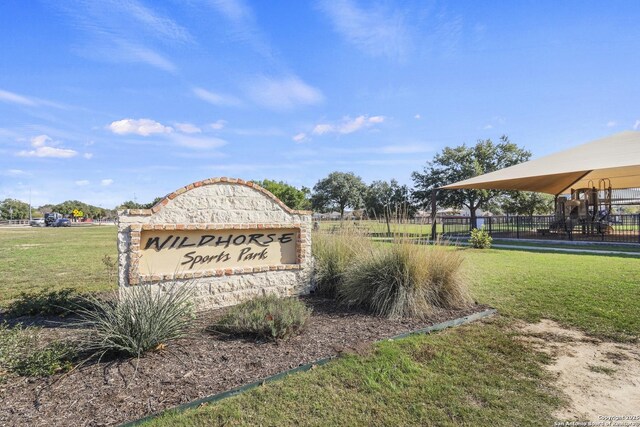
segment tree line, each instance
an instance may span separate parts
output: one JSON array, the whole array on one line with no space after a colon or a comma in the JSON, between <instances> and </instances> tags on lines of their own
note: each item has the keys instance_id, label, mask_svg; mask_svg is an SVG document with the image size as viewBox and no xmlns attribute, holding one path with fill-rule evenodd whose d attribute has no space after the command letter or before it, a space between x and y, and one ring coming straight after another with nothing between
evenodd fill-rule
<instances>
[{"instance_id":1,"label":"tree line","mask_svg":"<svg viewBox=\"0 0 640 427\"><path fill-rule=\"evenodd\" d=\"M475 145L465 145L445 148L428 161L422 171L412 172L413 188L398 183L395 179L374 181L368 184L352 172L333 172L317 182L313 188L297 188L283 181L265 180L254 182L272 193L292 209L325 212L337 211L343 218L347 209L357 212L360 217L384 219L388 220L413 217L418 210L430 208L432 192L445 185L508 167L529 160L532 153L511 142L507 136L502 136L497 144L489 139L477 141ZM437 207L458 210L467 208L474 224L478 209L498 214L533 215L551 213L553 205L552 196L536 193L493 190L463 190L436 191ZM42 213L52 211L70 216L74 210L81 210L87 218L98 218L115 217L115 211L89 205L76 200L70 200L57 205L45 205L36 210ZM25 219L29 217L29 204L13 199L5 199L0 204L0 219ZM163 198L158 197L150 203L142 204L132 201L123 202L115 209L133 209L150 208Z\"/></svg>"}]
</instances>

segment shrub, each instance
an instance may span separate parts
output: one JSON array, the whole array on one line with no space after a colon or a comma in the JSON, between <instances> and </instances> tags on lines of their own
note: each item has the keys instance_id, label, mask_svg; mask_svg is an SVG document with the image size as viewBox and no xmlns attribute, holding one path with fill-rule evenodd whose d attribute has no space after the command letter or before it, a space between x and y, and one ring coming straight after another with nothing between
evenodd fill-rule
<instances>
[{"instance_id":1,"label":"shrub","mask_svg":"<svg viewBox=\"0 0 640 427\"><path fill-rule=\"evenodd\" d=\"M362 306L377 315L393 318L415 317L424 318L433 312L435 307L448 309L465 307L469 300L462 281L460 269L462 258L460 253L439 244L427 247L406 241L396 241L391 244L378 246L360 255L354 263L350 265L338 290L339 298L345 304Z\"/></svg>"},{"instance_id":2,"label":"shrub","mask_svg":"<svg viewBox=\"0 0 640 427\"><path fill-rule=\"evenodd\" d=\"M361 253L368 250L371 246L371 241L365 237L362 233L351 229L345 228L331 234L323 233L314 234L312 245L312 249L315 260L315 270L316 288L315 292L319 295L330 297L335 297L339 283L343 280L344 274L349 264Z\"/></svg>"},{"instance_id":3,"label":"shrub","mask_svg":"<svg viewBox=\"0 0 640 427\"><path fill-rule=\"evenodd\" d=\"M15 373L24 376L48 376L61 371L72 369L72 360L75 355L75 348L71 343L55 342L43 347L40 343L41 328L30 326L25 327L21 324L11 327L5 322L0 325L0 378L2 375L2 371Z\"/></svg>"},{"instance_id":4,"label":"shrub","mask_svg":"<svg viewBox=\"0 0 640 427\"><path fill-rule=\"evenodd\" d=\"M72 361L76 355L76 349L72 344L61 342L53 342L45 347L30 352L20 359L13 370L19 375L36 377L49 376L59 372L65 372L70 370L74 367Z\"/></svg>"},{"instance_id":5,"label":"shrub","mask_svg":"<svg viewBox=\"0 0 640 427\"><path fill-rule=\"evenodd\" d=\"M249 335L271 340L286 339L300 332L306 323L312 311L296 298L279 298L274 295L266 295L240 304L230 308L228 313L223 316L218 323L210 328L212 331L235 335Z\"/></svg>"},{"instance_id":6,"label":"shrub","mask_svg":"<svg viewBox=\"0 0 640 427\"><path fill-rule=\"evenodd\" d=\"M492 238L487 231L482 228L480 229L475 228L471 231L471 235L469 241L469 242L473 248L483 249L491 247Z\"/></svg>"},{"instance_id":7,"label":"shrub","mask_svg":"<svg viewBox=\"0 0 640 427\"><path fill-rule=\"evenodd\" d=\"M91 330L83 343L83 349L95 355L109 353L140 357L143 353L160 348L169 341L184 337L192 318L191 288L186 285L179 286L175 285L162 290L154 285L139 285L129 289L113 300L109 301L89 298L90 307L80 309L78 313L81 318L80 325Z\"/></svg>"},{"instance_id":8,"label":"shrub","mask_svg":"<svg viewBox=\"0 0 640 427\"><path fill-rule=\"evenodd\" d=\"M32 316L36 315L51 316L57 315L63 317L74 311L84 300L83 296L79 294L73 289L69 288L52 291L45 290L35 293L21 293L20 296L9 304L5 313L9 317Z\"/></svg>"}]
</instances>

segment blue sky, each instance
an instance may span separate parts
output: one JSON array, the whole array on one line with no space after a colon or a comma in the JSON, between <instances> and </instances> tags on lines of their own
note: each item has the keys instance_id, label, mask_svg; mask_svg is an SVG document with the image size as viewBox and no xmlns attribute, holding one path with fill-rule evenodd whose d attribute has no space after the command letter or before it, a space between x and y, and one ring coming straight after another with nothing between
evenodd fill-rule
<instances>
[{"instance_id":1,"label":"blue sky","mask_svg":"<svg viewBox=\"0 0 640 427\"><path fill-rule=\"evenodd\" d=\"M34 205L76 199L109 208L131 198L144 203L194 181L216 176L281 180L310 187L333 170L353 171L367 181L394 178L411 185L410 172L421 169L441 148L507 134L512 141L532 151L536 157L624 130L640 129L640 1L357 1L139 0L61 1L3 0L0 4L0 196L28 200L30 194Z\"/></svg>"}]
</instances>

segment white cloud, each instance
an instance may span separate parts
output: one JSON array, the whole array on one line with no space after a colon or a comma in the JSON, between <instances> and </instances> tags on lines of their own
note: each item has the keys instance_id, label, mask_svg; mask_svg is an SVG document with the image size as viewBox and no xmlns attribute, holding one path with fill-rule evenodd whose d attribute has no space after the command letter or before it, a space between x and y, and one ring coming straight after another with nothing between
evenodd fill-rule
<instances>
[{"instance_id":1,"label":"white cloud","mask_svg":"<svg viewBox=\"0 0 640 427\"><path fill-rule=\"evenodd\" d=\"M367 9L361 8L350 0L321 0L320 9L327 14L337 32L341 34L347 41L371 56L385 56L396 59L405 57L410 43L409 32L403 14L397 10L389 10L378 6Z\"/></svg>"},{"instance_id":2,"label":"white cloud","mask_svg":"<svg viewBox=\"0 0 640 427\"><path fill-rule=\"evenodd\" d=\"M181 132L190 134L195 133L201 133L202 131L200 128L192 124L188 123L175 123L174 125L176 129L177 129Z\"/></svg>"},{"instance_id":3,"label":"white cloud","mask_svg":"<svg viewBox=\"0 0 640 427\"><path fill-rule=\"evenodd\" d=\"M174 131L172 128L150 119L125 119L112 122L108 127L113 133L121 135L131 134L135 134L143 136L148 136L154 134L168 134Z\"/></svg>"},{"instance_id":4,"label":"white cloud","mask_svg":"<svg viewBox=\"0 0 640 427\"><path fill-rule=\"evenodd\" d=\"M617 122L612 120L610 121L608 121L606 125L608 127L613 127L617 126Z\"/></svg>"},{"instance_id":5,"label":"white cloud","mask_svg":"<svg viewBox=\"0 0 640 427\"><path fill-rule=\"evenodd\" d=\"M214 130L220 130L224 128L227 122L224 120L218 120L215 122L210 124L209 126Z\"/></svg>"},{"instance_id":6,"label":"white cloud","mask_svg":"<svg viewBox=\"0 0 640 427\"><path fill-rule=\"evenodd\" d=\"M90 184L90 181L86 180L79 180L75 181L75 184L79 186L86 186Z\"/></svg>"},{"instance_id":7,"label":"white cloud","mask_svg":"<svg viewBox=\"0 0 640 427\"><path fill-rule=\"evenodd\" d=\"M223 94L212 92L202 88L197 87L192 89L193 94L202 100L216 106L230 106L235 107L240 106L244 103L240 99L232 95Z\"/></svg>"},{"instance_id":8,"label":"white cloud","mask_svg":"<svg viewBox=\"0 0 640 427\"><path fill-rule=\"evenodd\" d=\"M421 120L421 116L420 114L416 114L414 117L414 118L419 120L420 118Z\"/></svg>"},{"instance_id":9,"label":"white cloud","mask_svg":"<svg viewBox=\"0 0 640 427\"><path fill-rule=\"evenodd\" d=\"M307 139L307 137L306 133L302 132L293 136L292 139L296 142L301 142Z\"/></svg>"},{"instance_id":10,"label":"white cloud","mask_svg":"<svg viewBox=\"0 0 640 427\"><path fill-rule=\"evenodd\" d=\"M36 106L37 102L29 98L18 94L0 89L0 101L18 104L28 106Z\"/></svg>"},{"instance_id":11,"label":"white cloud","mask_svg":"<svg viewBox=\"0 0 640 427\"><path fill-rule=\"evenodd\" d=\"M334 126L329 124L319 124L314 127L314 128L312 132L315 134L321 135L327 133L334 132Z\"/></svg>"},{"instance_id":12,"label":"white cloud","mask_svg":"<svg viewBox=\"0 0 640 427\"><path fill-rule=\"evenodd\" d=\"M113 179L102 179L101 182L101 186L107 186L111 185L114 181Z\"/></svg>"},{"instance_id":13,"label":"white cloud","mask_svg":"<svg viewBox=\"0 0 640 427\"><path fill-rule=\"evenodd\" d=\"M86 159L92 159L93 157L93 153L84 153L83 156Z\"/></svg>"},{"instance_id":14,"label":"white cloud","mask_svg":"<svg viewBox=\"0 0 640 427\"><path fill-rule=\"evenodd\" d=\"M78 154L76 151L69 149L59 149L59 148L44 146L46 147L39 147L35 150L25 151L24 150L17 153L18 156L23 157L37 157L44 158L48 157L53 158L70 158L75 156Z\"/></svg>"},{"instance_id":15,"label":"white cloud","mask_svg":"<svg viewBox=\"0 0 640 427\"><path fill-rule=\"evenodd\" d=\"M249 97L257 104L271 109L280 110L285 110L304 105L315 105L324 101L324 97L321 91L307 84L297 77L293 76L282 78L270 78L263 76L247 84L246 89Z\"/></svg>"},{"instance_id":16,"label":"white cloud","mask_svg":"<svg viewBox=\"0 0 640 427\"><path fill-rule=\"evenodd\" d=\"M227 143L226 141L219 138L209 137L196 137L179 134L174 134L170 136L174 142L182 146L190 148L199 149L209 149L221 147Z\"/></svg>"},{"instance_id":17,"label":"white cloud","mask_svg":"<svg viewBox=\"0 0 640 427\"><path fill-rule=\"evenodd\" d=\"M18 169L7 169L3 174L3 175L13 177L17 177L22 176L29 175L28 173L22 170Z\"/></svg>"},{"instance_id":18,"label":"white cloud","mask_svg":"<svg viewBox=\"0 0 640 427\"><path fill-rule=\"evenodd\" d=\"M33 147L41 147L45 145L48 142L52 141L50 137L46 135L41 135L34 137L31 139L31 143Z\"/></svg>"},{"instance_id":19,"label":"white cloud","mask_svg":"<svg viewBox=\"0 0 640 427\"><path fill-rule=\"evenodd\" d=\"M312 132L315 134L321 135L329 133L349 134L373 126L373 125L382 123L386 120L384 116L374 116L370 117L362 115L352 119L348 117L343 118L342 122L335 124L323 123L315 126Z\"/></svg>"},{"instance_id":20,"label":"white cloud","mask_svg":"<svg viewBox=\"0 0 640 427\"><path fill-rule=\"evenodd\" d=\"M24 150L17 153L18 156L23 157L55 158L70 158L75 156L79 153L75 150L52 147L51 145L58 145L47 135L38 135L38 136L31 138L31 144L36 150Z\"/></svg>"},{"instance_id":21,"label":"white cloud","mask_svg":"<svg viewBox=\"0 0 640 427\"><path fill-rule=\"evenodd\" d=\"M636 130L640 129L640 120L636 120L635 125L634 123L633 129Z\"/></svg>"},{"instance_id":22,"label":"white cloud","mask_svg":"<svg viewBox=\"0 0 640 427\"><path fill-rule=\"evenodd\" d=\"M488 130L493 129L493 125L489 124L485 125L483 128L484 130Z\"/></svg>"}]
</instances>

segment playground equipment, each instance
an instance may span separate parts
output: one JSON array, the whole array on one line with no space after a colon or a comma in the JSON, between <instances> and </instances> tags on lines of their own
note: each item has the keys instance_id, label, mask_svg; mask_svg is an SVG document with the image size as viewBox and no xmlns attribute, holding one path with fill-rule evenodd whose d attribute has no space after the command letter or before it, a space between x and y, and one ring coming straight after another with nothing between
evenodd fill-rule
<instances>
[{"instance_id":1,"label":"playground equipment","mask_svg":"<svg viewBox=\"0 0 640 427\"><path fill-rule=\"evenodd\" d=\"M589 181L587 188L571 189L571 193L570 200L563 196L557 197L555 209L555 219L550 223L549 231L559 233L572 233L577 226L583 234L608 234L613 232L611 217L612 211L612 189L610 179L600 179L596 188L593 181Z\"/></svg>"}]
</instances>

